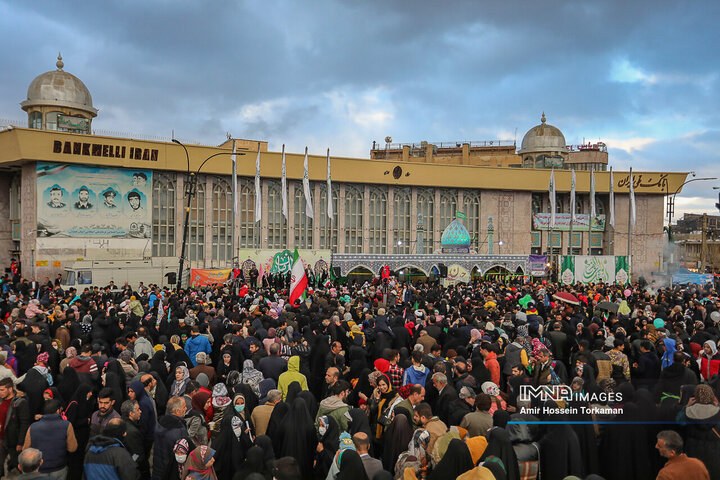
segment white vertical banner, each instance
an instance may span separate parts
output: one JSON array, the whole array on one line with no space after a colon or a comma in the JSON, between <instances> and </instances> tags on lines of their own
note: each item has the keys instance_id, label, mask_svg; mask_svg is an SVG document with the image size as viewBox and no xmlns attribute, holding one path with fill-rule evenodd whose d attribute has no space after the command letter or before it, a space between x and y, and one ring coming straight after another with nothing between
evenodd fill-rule
<instances>
[{"instance_id":1,"label":"white vertical banner","mask_svg":"<svg viewBox=\"0 0 720 480\"><path fill-rule=\"evenodd\" d=\"M233 206L233 213L234 217L238 217L238 210L237 187L237 164L236 143L234 139L233 140L232 163L232 184Z\"/></svg>"},{"instance_id":2,"label":"white vertical banner","mask_svg":"<svg viewBox=\"0 0 720 480\"><path fill-rule=\"evenodd\" d=\"M260 222L262 218L262 206L260 174L260 162L261 154L260 149L261 145L259 141L256 148L258 148L256 160L255 188L255 222Z\"/></svg>"},{"instance_id":3,"label":"white vertical banner","mask_svg":"<svg viewBox=\"0 0 720 480\"><path fill-rule=\"evenodd\" d=\"M632 172L632 168L630 168L629 179L630 210L629 215L630 213L630 221L633 228L636 224L636 206L634 190L634 180Z\"/></svg>"},{"instance_id":4,"label":"white vertical banner","mask_svg":"<svg viewBox=\"0 0 720 480\"><path fill-rule=\"evenodd\" d=\"M576 221L576 174L574 168L571 171L571 185L570 202L571 224Z\"/></svg>"},{"instance_id":5,"label":"white vertical banner","mask_svg":"<svg viewBox=\"0 0 720 480\"><path fill-rule=\"evenodd\" d=\"M609 198L610 220L610 224L614 229L615 225L615 212L614 189L614 180L612 167L610 168L609 189Z\"/></svg>"},{"instance_id":6,"label":"white vertical banner","mask_svg":"<svg viewBox=\"0 0 720 480\"><path fill-rule=\"evenodd\" d=\"M550 227L554 229L556 222L556 189L554 173L554 167L551 171L551 174L549 184L549 197L551 213L550 220Z\"/></svg>"},{"instance_id":7,"label":"white vertical banner","mask_svg":"<svg viewBox=\"0 0 720 480\"><path fill-rule=\"evenodd\" d=\"M596 207L595 190L596 188L595 183L594 170L591 169L590 178L590 194L591 224L592 226L592 221L596 216Z\"/></svg>"},{"instance_id":8,"label":"white vertical banner","mask_svg":"<svg viewBox=\"0 0 720 480\"><path fill-rule=\"evenodd\" d=\"M331 169L331 164L329 152L329 147L327 150L327 214L330 220L332 220L334 215L332 197L332 192Z\"/></svg>"},{"instance_id":9,"label":"white vertical banner","mask_svg":"<svg viewBox=\"0 0 720 480\"><path fill-rule=\"evenodd\" d=\"M287 223L288 217L288 205L287 190L286 167L285 144L282 144L282 173L281 177L282 205L282 211Z\"/></svg>"},{"instance_id":10,"label":"white vertical banner","mask_svg":"<svg viewBox=\"0 0 720 480\"><path fill-rule=\"evenodd\" d=\"M306 215L314 220L314 214L311 195L310 189L308 167L308 146L305 149L304 163L303 186L304 194L306 201Z\"/></svg>"}]
</instances>

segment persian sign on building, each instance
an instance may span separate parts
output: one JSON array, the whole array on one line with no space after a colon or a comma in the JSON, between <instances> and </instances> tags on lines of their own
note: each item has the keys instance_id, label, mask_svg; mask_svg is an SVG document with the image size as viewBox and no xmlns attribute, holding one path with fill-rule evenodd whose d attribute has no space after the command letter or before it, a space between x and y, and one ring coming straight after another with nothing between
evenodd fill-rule
<instances>
[{"instance_id":1,"label":"persian sign on building","mask_svg":"<svg viewBox=\"0 0 720 480\"><path fill-rule=\"evenodd\" d=\"M574 231L605 231L605 215L597 215L591 219L589 214L576 214L576 218L572 225ZM537 230L550 230L551 213L537 213L533 215L533 228ZM552 230L563 231L569 231L571 217L570 213L556 213L555 218L555 224Z\"/></svg>"},{"instance_id":2,"label":"persian sign on building","mask_svg":"<svg viewBox=\"0 0 720 480\"><path fill-rule=\"evenodd\" d=\"M628 256L599 256L565 256L561 257L560 277L560 282L564 284L587 283L614 283L627 284L629 277Z\"/></svg>"},{"instance_id":3,"label":"persian sign on building","mask_svg":"<svg viewBox=\"0 0 720 480\"><path fill-rule=\"evenodd\" d=\"M94 237L117 238L151 238L152 181L152 172L148 170L95 167L39 162L37 166L37 225L38 237Z\"/></svg>"},{"instance_id":4,"label":"persian sign on building","mask_svg":"<svg viewBox=\"0 0 720 480\"><path fill-rule=\"evenodd\" d=\"M257 249L240 249L238 253L239 262L244 273L249 271L253 264L261 274L285 274L291 271L293 260L293 253L289 250ZM299 249L300 258L305 268L309 267L312 268L314 274L320 276L323 271L328 272L331 261L331 251L327 249L312 250L308 249Z\"/></svg>"}]
</instances>

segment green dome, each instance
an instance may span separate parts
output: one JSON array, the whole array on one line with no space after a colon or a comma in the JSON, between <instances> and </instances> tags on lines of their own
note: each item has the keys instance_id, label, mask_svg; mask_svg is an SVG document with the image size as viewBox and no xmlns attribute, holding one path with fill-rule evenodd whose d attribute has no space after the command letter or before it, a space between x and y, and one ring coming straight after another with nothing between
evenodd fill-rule
<instances>
[{"instance_id":1,"label":"green dome","mask_svg":"<svg viewBox=\"0 0 720 480\"><path fill-rule=\"evenodd\" d=\"M468 247L471 243L471 238L469 232L459 220L455 219L444 230L441 237L441 246L447 246L452 247L461 246Z\"/></svg>"}]
</instances>

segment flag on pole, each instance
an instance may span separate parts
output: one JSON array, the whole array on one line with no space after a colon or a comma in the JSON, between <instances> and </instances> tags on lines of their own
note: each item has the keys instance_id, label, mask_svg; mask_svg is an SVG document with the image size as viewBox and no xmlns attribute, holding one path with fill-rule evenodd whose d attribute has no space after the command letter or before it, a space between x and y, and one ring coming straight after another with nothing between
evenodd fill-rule
<instances>
[{"instance_id":1,"label":"flag on pole","mask_svg":"<svg viewBox=\"0 0 720 480\"><path fill-rule=\"evenodd\" d=\"M460 220L466 220L467 218L463 211L457 210L456 210L456 218Z\"/></svg>"},{"instance_id":2,"label":"flag on pole","mask_svg":"<svg viewBox=\"0 0 720 480\"><path fill-rule=\"evenodd\" d=\"M596 218L596 210L595 187L596 189L595 183L594 170L591 170L590 183L590 192L591 222L592 224L592 219Z\"/></svg>"},{"instance_id":3,"label":"flag on pole","mask_svg":"<svg viewBox=\"0 0 720 480\"><path fill-rule=\"evenodd\" d=\"M314 214L310 189L308 167L308 146L305 149L304 165L303 186L304 194L306 201L306 215L314 220Z\"/></svg>"},{"instance_id":4,"label":"flag on pole","mask_svg":"<svg viewBox=\"0 0 720 480\"><path fill-rule=\"evenodd\" d=\"M550 224L551 228L555 227L556 221L556 190L554 172L554 167L551 171L551 174L549 184L549 197L551 213L551 217Z\"/></svg>"},{"instance_id":5,"label":"flag on pole","mask_svg":"<svg viewBox=\"0 0 720 480\"><path fill-rule=\"evenodd\" d=\"M571 189L570 204L571 218L571 222L574 223L576 219L576 176L575 171L573 168L571 171Z\"/></svg>"},{"instance_id":6,"label":"flag on pole","mask_svg":"<svg viewBox=\"0 0 720 480\"><path fill-rule=\"evenodd\" d=\"M282 212L287 222L288 218L288 206L287 191L286 168L285 145L284 143L282 146L282 174L281 178L282 204Z\"/></svg>"},{"instance_id":7,"label":"flag on pole","mask_svg":"<svg viewBox=\"0 0 720 480\"><path fill-rule=\"evenodd\" d=\"M262 205L260 175L260 160L261 156L260 149L260 142L258 142L258 148L256 160L255 188L255 222L260 222L262 218Z\"/></svg>"},{"instance_id":8,"label":"flag on pole","mask_svg":"<svg viewBox=\"0 0 720 480\"><path fill-rule=\"evenodd\" d=\"M614 181L613 172L611 166L610 171L609 197L610 219L610 224L614 229L615 225L615 213L614 190Z\"/></svg>"},{"instance_id":9,"label":"flag on pole","mask_svg":"<svg viewBox=\"0 0 720 480\"><path fill-rule=\"evenodd\" d=\"M296 300L304 296L308 283L303 264L300 258L297 246L296 245L293 257L293 263L291 271L291 280L289 300L290 305L294 305Z\"/></svg>"},{"instance_id":10,"label":"flag on pole","mask_svg":"<svg viewBox=\"0 0 720 480\"><path fill-rule=\"evenodd\" d=\"M630 168L629 179L630 210L630 217L631 225L634 226L636 225L636 206L634 190L634 180L632 172L632 168Z\"/></svg>"},{"instance_id":11,"label":"flag on pole","mask_svg":"<svg viewBox=\"0 0 720 480\"><path fill-rule=\"evenodd\" d=\"M331 170L331 165L329 151L329 147L327 150L327 214L330 220L332 220L334 215L333 205L332 198L332 193Z\"/></svg>"},{"instance_id":12,"label":"flag on pole","mask_svg":"<svg viewBox=\"0 0 720 480\"><path fill-rule=\"evenodd\" d=\"M232 181L233 203L233 213L236 218L238 215L238 210L237 187L237 164L236 143L234 139L233 140L232 163Z\"/></svg>"}]
</instances>

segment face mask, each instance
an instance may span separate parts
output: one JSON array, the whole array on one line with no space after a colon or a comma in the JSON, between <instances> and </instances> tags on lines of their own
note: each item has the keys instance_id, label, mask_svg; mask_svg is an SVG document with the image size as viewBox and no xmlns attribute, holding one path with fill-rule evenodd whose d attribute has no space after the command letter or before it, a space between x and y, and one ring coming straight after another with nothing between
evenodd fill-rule
<instances>
[{"instance_id":1,"label":"face mask","mask_svg":"<svg viewBox=\"0 0 720 480\"><path fill-rule=\"evenodd\" d=\"M318 430L321 437L324 436L327 430L327 427L321 426L320 426Z\"/></svg>"},{"instance_id":2,"label":"face mask","mask_svg":"<svg viewBox=\"0 0 720 480\"><path fill-rule=\"evenodd\" d=\"M184 464L187 458L187 455L183 454L175 454L175 457L178 464Z\"/></svg>"},{"instance_id":3,"label":"face mask","mask_svg":"<svg viewBox=\"0 0 720 480\"><path fill-rule=\"evenodd\" d=\"M244 411L245 405L243 404L241 405L235 405L235 409L238 413L242 413Z\"/></svg>"}]
</instances>

